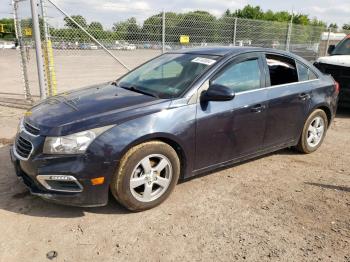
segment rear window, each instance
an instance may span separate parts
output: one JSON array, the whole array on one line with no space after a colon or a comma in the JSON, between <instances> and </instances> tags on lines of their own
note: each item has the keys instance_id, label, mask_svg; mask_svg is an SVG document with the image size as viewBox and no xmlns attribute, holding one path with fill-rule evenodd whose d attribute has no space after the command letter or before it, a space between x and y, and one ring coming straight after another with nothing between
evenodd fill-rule
<instances>
[{"instance_id":1,"label":"rear window","mask_svg":"<svg viewBox=\"0 0 350 262\"><path fill-rule=\"evenodd\" d=\"M266 54L266 59L269 70L270 76L271 86L287 84L291 83L298 82L298 72L296 68L296 65L295 60L287 57L271 54Z\"/></svg>"},{"instance_id":2,"label":"rear window","mask_svg":"<svg viewBox=\"0 0 350 262\"><path fill-rule=\"evenodd\" d=\"M299 81L306 81L310 80L317 79L317 76L307 67L299 63L297 63L297 67L298 71Z\"/></svg>"}]
</instances>

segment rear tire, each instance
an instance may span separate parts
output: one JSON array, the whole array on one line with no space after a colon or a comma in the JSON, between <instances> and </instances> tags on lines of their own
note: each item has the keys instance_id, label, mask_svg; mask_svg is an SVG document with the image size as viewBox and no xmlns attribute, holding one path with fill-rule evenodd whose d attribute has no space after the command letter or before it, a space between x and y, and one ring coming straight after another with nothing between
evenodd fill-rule
<instances>
[{"instance_id":1,"label":"rear tire","mask_svg":"<svg viewBox=\"0 0 350 262\"><path fill-rule=\"evenodd\" d=\"M169 145L160 141L151 141L136 146L130 149L122 158L117 171L112 180L110 187L113 195L117 201L131 211L140 211L150 209L165 201L173 190L178 181L180 173L180 162L176 151Z\"/></svg>"},{"instance_id":2,"label":"rear tire","mask_svg":"<svg viewBox=\"0 0 350 262\"><path fill-rule=\"evenodd\" d=\"M327 131L328 125L328 119L326 113L320 109L315 109L310 115L306 121L304 125L302 133L298 144L296 147L297 150L303 153L308 154L313 152L317 150L321 145L325 137Z\"/></svg>"}]
</instances>

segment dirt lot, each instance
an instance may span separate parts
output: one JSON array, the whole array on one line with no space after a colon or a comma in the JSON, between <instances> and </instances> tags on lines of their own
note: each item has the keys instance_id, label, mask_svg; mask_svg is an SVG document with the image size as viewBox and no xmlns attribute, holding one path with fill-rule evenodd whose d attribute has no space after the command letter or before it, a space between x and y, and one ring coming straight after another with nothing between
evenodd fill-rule
<instances>
[{"instance_id":1,"label":"dirt lot","mask_svg":"<svg viewBox=\"0 0 350 262\"><path fill-rule=\"evenodd\" d=\"M130 213L111 200L108 206L100 208L78 208L55 205L32 196L16 178L9 159L9 146L0 146L0 261L48 261L46 253L55 250L58 254L54 261L255 261L350 261L350 149L350 110L340 114L332 125L324 144L318 152L308 155L302 155L290 150L285 150L198 178L179 184L169 199L159 207L142 213ZM0 137L9 137L15 132L17 119L22 111L0 107Z\"/></svg>"}]
</instances>

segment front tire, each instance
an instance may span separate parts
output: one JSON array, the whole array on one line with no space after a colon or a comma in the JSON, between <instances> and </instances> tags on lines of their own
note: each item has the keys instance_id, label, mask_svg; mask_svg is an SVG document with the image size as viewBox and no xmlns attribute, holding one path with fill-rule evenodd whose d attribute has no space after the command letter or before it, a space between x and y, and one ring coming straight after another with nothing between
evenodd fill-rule
<instances>
[{"instance_id":1,"label":"front tire","mask_svg":"<svg viewBox=\"0 0 350 262\"><path fill-rule=\"evenodd\" d=\"M110 186L112 194L117 200L121 204L131 211L140 211L152 208L160 204L170 195L178 181L180 173L180 162L176 151L169 145L160 141L151 141L136 146L132 148L125 154L121 160L117 171L113 178Z\"/></svg>"},{"instance_id":2,"label":"front tire","mask_svg":"<svg viewBox=\"0 0 350 262\"><path fill-rule=\"evenodd\" d=\"M325 137L327 131L328 125L328 119L326 114L322 109L317 109L312 112L306 121L298 144L296 148L300 152L308 154L313 152L317 150L321 145Z\"/></svg>"}]
</instances>

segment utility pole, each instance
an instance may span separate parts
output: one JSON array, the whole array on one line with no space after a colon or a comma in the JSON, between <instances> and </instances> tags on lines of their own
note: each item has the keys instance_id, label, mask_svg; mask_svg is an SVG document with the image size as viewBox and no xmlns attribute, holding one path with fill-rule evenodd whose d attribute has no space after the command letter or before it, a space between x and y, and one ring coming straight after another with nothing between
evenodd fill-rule
<instances>
[{"instance_id":1,"label":"utility pole","mask_svg":"<svg viewBox=\"0 0 350 262\"><path fill-rule=\"evenodd\" d=\"M31 6L32 20L34 35L35 42L36 56L37 66L38 76L40 91L40 98L42 99L46 99L45 84L44 68L43 59L42 48L40 30L39 20L38 16L37 7L38 7L37 0L30 0Z\"/></svg>"}]
</instances>

